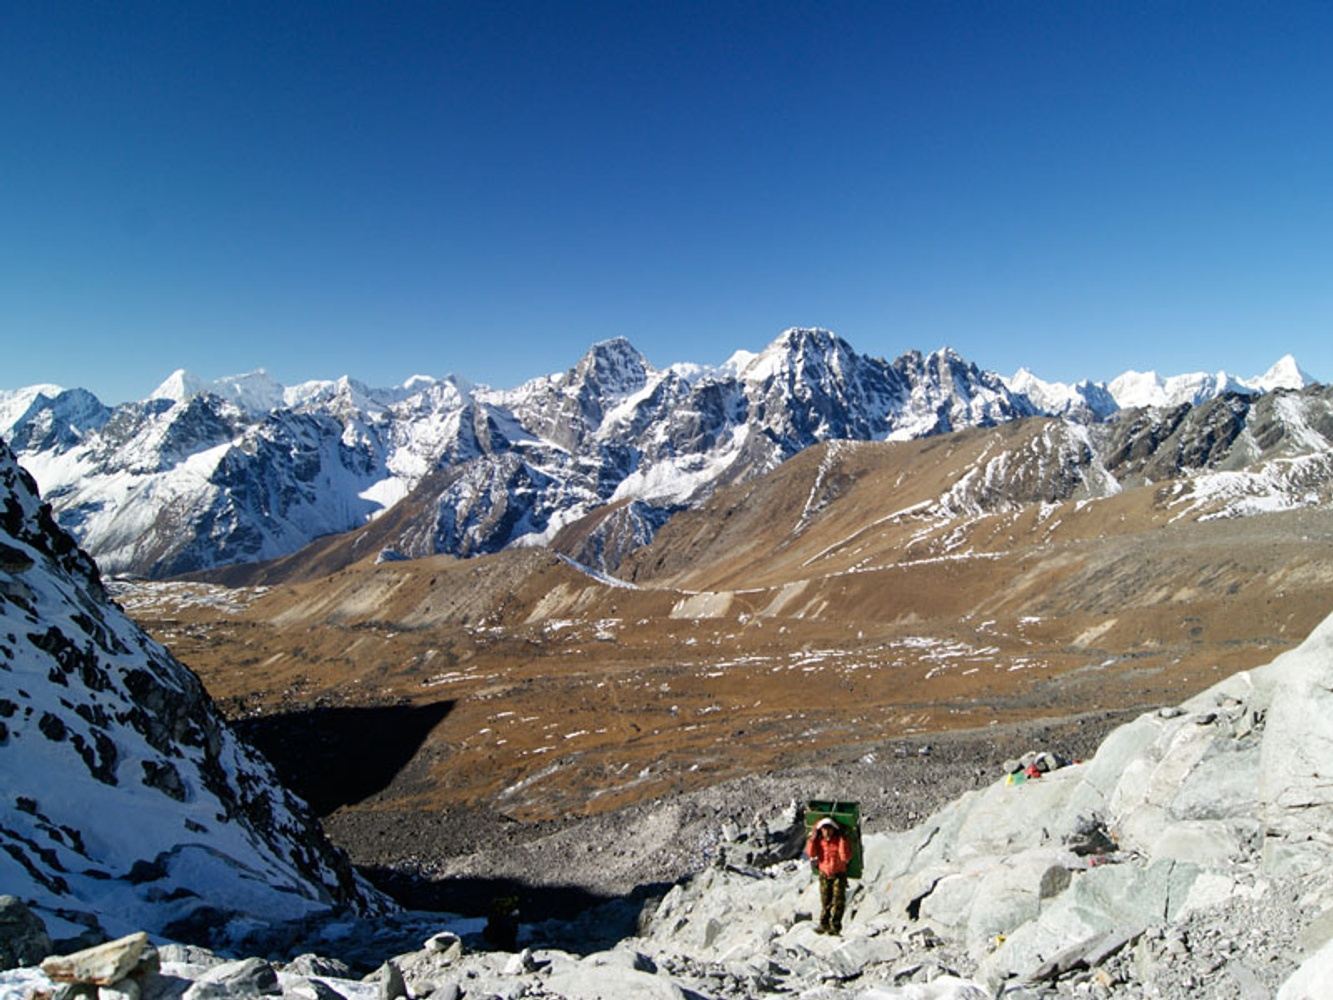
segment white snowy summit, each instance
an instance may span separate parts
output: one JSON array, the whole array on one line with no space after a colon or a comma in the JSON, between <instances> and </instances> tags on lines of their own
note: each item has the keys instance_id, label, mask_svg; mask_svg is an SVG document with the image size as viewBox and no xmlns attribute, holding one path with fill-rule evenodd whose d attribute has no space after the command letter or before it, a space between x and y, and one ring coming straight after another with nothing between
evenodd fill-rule
<instances>
[{"instance_id":1,"label":"white snowy summit","mask_svg":"<svg viewBox=\"0 0 1333 1000\"><path fill-rule=\"evenodd\" d=\"M1300 368L1295 358L1290 354L1286 354L1262 375L1250 380L1248 384L1255 389L1266 392L1282 389L1300 390L1316 383L1317 380Z\"/></svg>"},{"instance_id":2,"label":"white snowy summit","mask_svg":"<svg viewBox=\"0 0 1333 1000\"><path fill-rule=\"evenodd\" d=\"M1223 371L1211 374L1201 372L1162 378L1154 372L1127 371L1111 381L1108 387L1111 395L1122 410L1136 407L1194 405L1228 392L1251 393L1255 391L1247 384Z\"/></svg>"},{"instance_id":3,"label":"white snowy summit","mask_svg":"<svg viewBox=\"0 0 1333 1000\"><path fill-rule=\"evenodd\" d=\"M177 369L149 395L148 400L165 400L185 404L195 397L205 393L215 395L233 404L247 414L258 416L287 404L284 388L261 369L245 374L225 377L211 381L204 380L183 369Z\"/></svg>"},{"instance_id":4,"label":"white snowy summit","mask_svg":"<svg viewBox=\"0 0 1333 1000\"><path fill-rule=\"evenodd\" d=\"M1228 393L1255 395L1280 389L1300 389L1316 384L1316 380L1301 369L1292 355L1286 354L1262 375L1246 379L1233 376L1224 371L1213 373L1198 372L1164 378L1153 372L1127 371L1111 381L1108 388L1117 405L1122 409L1149 407L1195 405Z\"/></svg>"}]
</instances>

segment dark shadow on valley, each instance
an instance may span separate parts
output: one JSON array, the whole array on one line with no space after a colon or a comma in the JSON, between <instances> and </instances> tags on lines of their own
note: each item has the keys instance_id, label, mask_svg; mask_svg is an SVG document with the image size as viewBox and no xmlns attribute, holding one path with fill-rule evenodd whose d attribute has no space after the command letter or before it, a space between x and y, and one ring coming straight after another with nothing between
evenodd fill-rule
<instances>
[{"instance_id":1,"label":"dark shadow on valley","mask_svg":"<svg viewBox=\"0 0 1333 1000\"><path fill-rule=\"evenodd\" d=\"M319 708L234 721L233 728L272 763L283 783L305 799L318 816L326 816L340 807L362 801L387 787L419 750L430 733L457 704L452 699L424 705Z\"/></svg>"},{"instance_id":2,"label":"dark shadow on valley","mask_svg":"<svg viewBox=\"0 0 1333 1000\"><path fill-rule=\"evenodd\" d=\"M361 866L358 870L376 886L408 909L447 912L464 916L488 917L497 904L513 903L517 908L519 922L533 939L529 943L584 955L611 947L621 939L637 934L640 915L649 901L661 898L671 887L671 883L642 884L625 896L599 894L578 886L563 884L534 884L512 878L475 876L454 876L430 881L386 867Z\"/></svg>"}]
</instances>

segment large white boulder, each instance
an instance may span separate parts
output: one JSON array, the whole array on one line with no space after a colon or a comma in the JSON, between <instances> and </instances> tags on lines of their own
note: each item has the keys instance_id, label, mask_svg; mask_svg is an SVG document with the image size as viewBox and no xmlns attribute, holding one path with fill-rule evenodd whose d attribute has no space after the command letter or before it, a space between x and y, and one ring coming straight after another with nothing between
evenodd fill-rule
<instances>
[{"instance_id":1,"label":"large white boulder","mask_svg":"<svg viewBox=\"0 0 1333 1000\"><path fill-rule=\"evenodd\" d=\"M1333 984L1333 941L1330 941L1304 962L1283 984L1277 993L1276 1000L1325 1000L1330 994L1330 984Z\"/></svg>"},{"instance_id":2,"label":"large white boulder","mask_svg":"<svg viewBox=\"0 0 1333 1000\"><path fill-rule=\"evenodd\" d=\"M1325 620L1300 646L1277 658L1266 670L1280 676L1268 712L1260 761L1259 790L1268 837L1265 843L1265 864L1274 872L1327 871L1333 848L1333 616Z\"/></svg>"}]
</instances>

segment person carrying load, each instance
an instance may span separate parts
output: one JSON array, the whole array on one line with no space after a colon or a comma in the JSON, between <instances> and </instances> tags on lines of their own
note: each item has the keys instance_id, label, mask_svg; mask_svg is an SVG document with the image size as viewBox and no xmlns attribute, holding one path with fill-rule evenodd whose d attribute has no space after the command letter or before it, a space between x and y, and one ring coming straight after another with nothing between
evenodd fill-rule
<instances>
[{"instance_id":1,"label":"person carrying load","mask_svg":"<svg viewBox=\"0 0 1333 1000\"><path fill-rule=\"evenodd\" d=\"M805 854L811 858L819 876L821 908L820 921L815 933L840 935L842 919L845 908L849 866L853 857L853 847L850 839L839 823L830 817L824 817L816 823L806 843Z\"/></svg>"}]
</instances>

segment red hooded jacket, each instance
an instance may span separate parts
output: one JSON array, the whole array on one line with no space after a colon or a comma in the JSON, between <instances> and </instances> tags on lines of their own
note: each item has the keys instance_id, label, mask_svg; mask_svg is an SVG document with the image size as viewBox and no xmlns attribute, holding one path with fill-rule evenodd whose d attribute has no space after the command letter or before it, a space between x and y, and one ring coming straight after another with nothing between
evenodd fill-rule
<instances>
[{"instance_id":1,"label":"red hooded jacket","mask_svg":"<svg viewBox=\"0 0 1333 1000\"><path fill-rule=\"evenodd\" d=\"M820 833L821 823L812 833L804 852L815 861L821 874L829 877L846 873L852 858L852 846L850 840L841 829L835 826L833 835L826 839Z\"/></svg>"}]
</instances>

